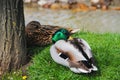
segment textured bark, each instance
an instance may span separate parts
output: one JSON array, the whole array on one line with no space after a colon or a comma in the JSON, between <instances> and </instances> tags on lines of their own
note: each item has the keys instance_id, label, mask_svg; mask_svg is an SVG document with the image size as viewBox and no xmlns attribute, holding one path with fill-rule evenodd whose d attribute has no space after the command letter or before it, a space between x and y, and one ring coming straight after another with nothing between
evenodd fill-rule
<instances>
[{"instance_id":1,"label":"textured bark","mask_svg":"<svg viewBox=\"0 0 120 80\"><path fill-rule=\"evenodd\" d=\"M8 72L14 69L16 70L16 69L20 68L25 61L26 59L26 52L25 35L25 27L24 22L23 5L23 1L21 0L0 0L0 75L6 72Z\"/></svg>"}]
</instances>

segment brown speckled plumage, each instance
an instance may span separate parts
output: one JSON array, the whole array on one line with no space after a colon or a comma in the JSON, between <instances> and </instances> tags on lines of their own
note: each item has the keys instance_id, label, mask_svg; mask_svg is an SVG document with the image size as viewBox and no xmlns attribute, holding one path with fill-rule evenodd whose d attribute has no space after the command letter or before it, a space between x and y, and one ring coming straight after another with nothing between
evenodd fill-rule
<instances>
[{"instance_id":1,"label":"brown speckled plumage","mask_svg":"<svg viewBox=\"0 0 120 80\"><path fill-rule=\"evenodd\" d=\"M52 43L51 39L53 34L55 33L53 32L57 32L55 31L59 29L63 27L57 26L45 25L41 25L39 22L35 21L31 21L31 22L27 24L25 31L26 31L26 39L28 40L26 40L28 48L30 46L44 46L49 44ZM67 29L70 33L72 30L71 28L67 28Z\"/></svg>"}]
</instances>

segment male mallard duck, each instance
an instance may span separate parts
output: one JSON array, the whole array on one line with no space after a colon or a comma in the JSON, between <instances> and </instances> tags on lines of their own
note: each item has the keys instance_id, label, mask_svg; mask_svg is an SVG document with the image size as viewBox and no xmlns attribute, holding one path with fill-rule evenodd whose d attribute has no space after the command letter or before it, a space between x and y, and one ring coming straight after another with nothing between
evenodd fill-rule
<instances>
[{"instance_id":1,"label":"male mallard duck","mask_svg":"<svg viewBox=\"0 0 120 80\"><path fill-rule=\"evenodd\" d=\"M71 71L75 72L76 73L89 73L93 71L97 71L98 70L96 66L95 67L95 62L92 54L91 49L88 43L83 39L75 38L71 39L67 39L70 38L70 34L68 30L64 29L60 29L58 30L54 33L52 37L52 42L55 43L51 46L50 51L51 56L54 61L59 64L69 67Z\"/></svg>"},{"instance_id":2,"label":"male mallard duck","mask_svg":"<svg viewBox=\"0 0 120 80\"><path fill-rule=\"evenodd\" d=\"M32 22L28 23L25 29L26 35L26 37L27 41L26 39L27 45L28 46L42 46L52 43L51 39L53 34L55 33L53 32L55 32L62 27L58 26L46 25L42 25L37 21L30 21ZM76 29L66 28L71 34L76 32L80 29Z\"/></svg>"}]
</instances>

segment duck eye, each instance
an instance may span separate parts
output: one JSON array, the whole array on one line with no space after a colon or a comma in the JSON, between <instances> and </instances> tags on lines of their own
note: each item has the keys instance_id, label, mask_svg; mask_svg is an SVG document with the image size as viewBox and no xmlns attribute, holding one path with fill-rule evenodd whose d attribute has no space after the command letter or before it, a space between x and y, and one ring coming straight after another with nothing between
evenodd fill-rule
<instances>
[{"instance_id":1,"label":"duck eye","mask_svg":"<svg viewBox=\"0 0 120 80\"><path fill-rule=\"evenodd\" d=\"M35 25L36 30L39 26L37 25Z\"/></svg>"},{"instance_id":2,"label":"duck eye","mask_svg":"<svg viewBox=\"0 0 120 80\"><path fill-rule=\"evenodd\" d=\"M69 34L65 32L64 34L67 35Z\"/></svg>"}]
</instances>

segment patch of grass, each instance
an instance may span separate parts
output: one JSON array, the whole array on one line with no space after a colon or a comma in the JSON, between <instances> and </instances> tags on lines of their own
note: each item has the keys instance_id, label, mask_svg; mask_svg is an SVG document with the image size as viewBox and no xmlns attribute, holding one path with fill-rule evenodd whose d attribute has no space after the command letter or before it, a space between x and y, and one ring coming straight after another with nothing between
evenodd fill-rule
<instances>
[{"instance_id":1,"label":"patch of grass","mask_svg":"<svg viewBox=\"0 0 120 80\"><path fill-rule=\"evenodd\" d=\"M99 66L99 71L95 73L89 74L76 74L70 71L69 68L65 67L54 62L51 57L49 52L50 46L47 47L41 50L37 51L35 56L34 56L32 60L33 60L33 64L28 68L28 74L29 80L118 80L120 79L119 75L120 75L120 43L119 44L120 38L120 34L114 33L115 34L109 33L101 34L86 32L79 32L75 34L74 33L73 37L83 38L84 39L88 42L92 49L94 57L95 57L97 64L98 68Z\"/></svg>"},{"instance_id":2,"label":"patch of grass","mask_svg":"<svg viewBox=\"0 0 120 80\"><path fill-rule=\"evenodd\" d=\"M96 73L86 74L76 74L70 71L69 68L63 66L58 64L53 61L50 55L50 50L49 52L50 46L50 45L46 47L43 48L39 47L34 48L30 48L31 54L34 53L34 56L32 58L32 65L28 67L28 69L27 73L28 79L26 80L119 80L120 78L120 43L120 34L114 33L106 33L102 34L87 32L79 32L75 34L74 33L73 37L82 38L86 40L88 42L92 49L93 55L95 57L99 71L95 72ZM12 74L8 74L8 75L3 77L3 80L10 80L12 79L8 79L8 77L12 77L13 78L12 80L22 80L22 74L20 73L14 75L13 72Z\"/></svg>"},{"instance_id":3,"label":"patch of grass","mask_svg":"<svg viewBox=\"0 0 120 80\"><path fill-rule=\"evenodd\" d=\"M22 71L20 70L18 71L13 71L10 73L8 73L2 76L2 79L0 79L1 80L22 80Z\"/></svg>"}]
</instances>

